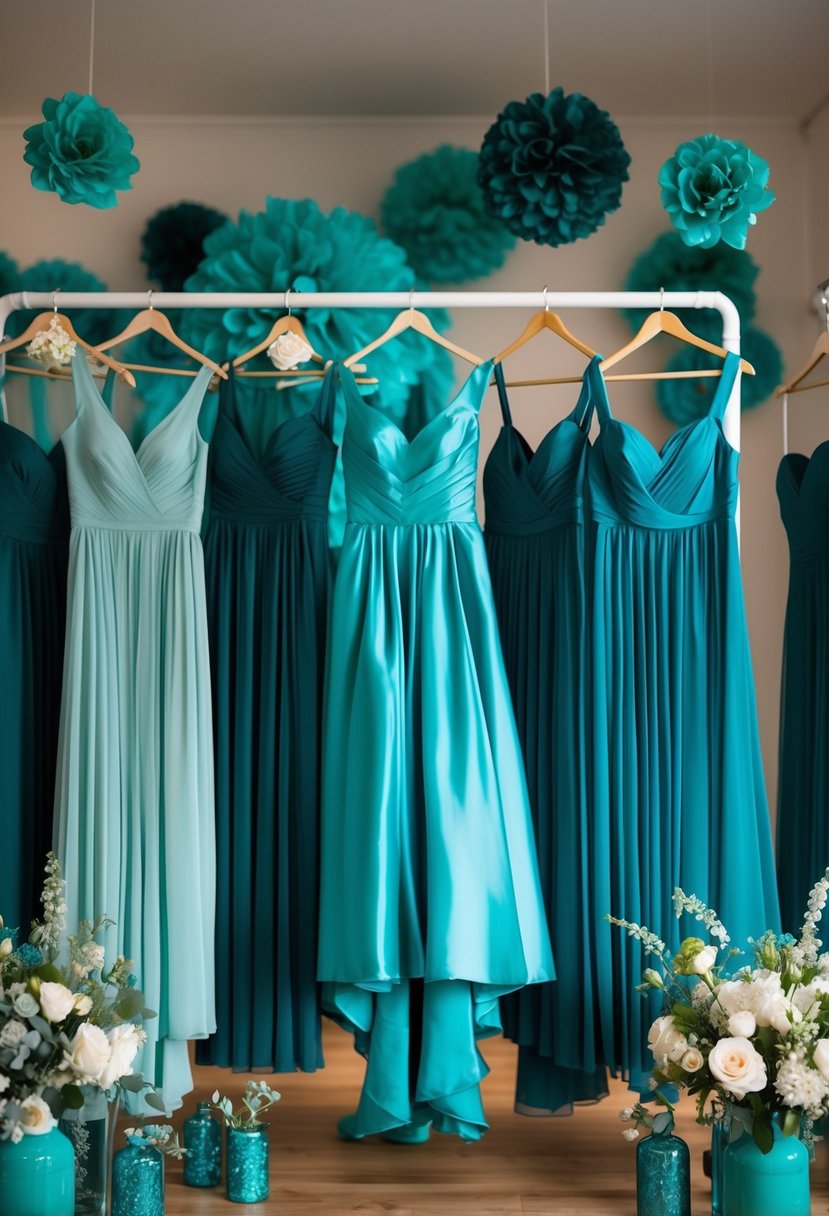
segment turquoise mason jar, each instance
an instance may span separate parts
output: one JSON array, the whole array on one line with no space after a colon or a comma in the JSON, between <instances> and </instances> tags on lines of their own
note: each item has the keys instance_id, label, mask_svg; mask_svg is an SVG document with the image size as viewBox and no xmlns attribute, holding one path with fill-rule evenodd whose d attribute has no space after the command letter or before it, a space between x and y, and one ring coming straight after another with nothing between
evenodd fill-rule
<instances>
[{"instance_id":1,"label":"turquoise mason jar","mask_svg":"<svg viewBox=\"0 0 829 1216\"><path fill-rule=\"evenodd\" d=\"M777 1114L773 1118L774 1141L769 1153L763 1154L748 1133L726 1146L723 1156L723 1201L722 1216L810 1216L809 1154L806 1148L796 1136L783 1137Z\"/></svg>"},{"instance_id":2,"label":"turquoise mason jar","mask_svg":"<svg viewBox=\"0 0 829 1216\"><path fill-rule=\"evenodd\" d=\"M269 1198L269 1152L268 1125L256 1124L254 1130L248 1131L231 1127L227 1128L226 1185L227 1198L233 1203L257 1203Z\"/></svg>"},{"instance_id":3,"label":"turquoise mason jar","mask_svg":"<svg viewBox=\"0 0 829 1216\"><path fill-rule=\"evenodd\" d=\"M75 1201L75 1159L71 1143L61 1131L56 1128L43 1135L26 1134L17 1145L7 1140L0 1142L0 1213L8 1216L73 1216Z\"/></svg>"},{"instance_id":4,"label":"turquoise mason jar","mask_svg":"<svg viewBox=\"0 0 829 1216\"><path fill-rule=\"evenodd\" d=\"M653 1134L638 1142L636 1160L637 1204L637 1216L691 1216L690 1175L690 1154L687 1144L680 1138L672 1134Z\"/></svg>"},{"instance_id":5,"label":"turquoise mason jar","mask_svg":"<svg viewBox=\"0 0 829 1216\"><path fill-rule=\"evenodd\" d=\"M183 1138L186 1154L184 1161L183 1178L185 1185L196 1187L214 1187L221 1181L221 1126L209 1103L203 1102L198 1105L196 1112L184 1121L183 1130Z\"/></svg>"},{"instance_id":6,"label":"turquoise mason jar","mask_svg":"<svg viewBox=\"0 0 829 1216\"><path fill-rule=\"evenodd\" d=\"M164 1216L164 1162L162 1154L141 1139L130 1139L128 1144L114 1155L112 1170L112 1195L111 1216Z\"/></svg>"}]
</instances>

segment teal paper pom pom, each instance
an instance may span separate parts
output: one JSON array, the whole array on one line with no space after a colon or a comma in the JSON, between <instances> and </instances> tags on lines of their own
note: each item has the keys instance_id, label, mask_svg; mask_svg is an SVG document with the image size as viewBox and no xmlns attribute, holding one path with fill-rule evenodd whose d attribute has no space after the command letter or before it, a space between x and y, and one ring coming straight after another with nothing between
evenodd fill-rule
<instances>
[{"instance_id":1,"label":"teal paper pom pom","mask_svg":"<svg viewBox=\"0 0 829 1216\"><path fill-rule=\"evenodd\" d=\"M20 289L20 270L16 261L4 251L0 250L0 296Z\"/></svg>"},{"instance_id":2,"label":"teal paper pom pom","mask_svg":"<svg viewBox=\"0 0 829 1216\"><path fill-rule=\"evenodd\" d=\"M486 211L482 192L477 180L478 154L470 150L444 145L397 169L393 183L381 203L381 218L387 235L404 249L409 263L419 276L431 283L460 283L485 277L503 265L506 255L515 246L515 239L498 219L493 219Z\"/></svg>"},{"instance_id":3,"label":"teal paper pom pom","mask_svg":"<svg viewBox=\"0 0 829 1216\"><path fill-rule=\"evenodd\" d=\"M628 180L629 157L617 126L590 98L578 93L566 94L559 86L547 96L535 92L524 102L510 101L487 132L480 151L478 181L483 189L487 210L518 237L555 247L589 236L603 224L607 214L619 208L623 183Z\"/></svg>"},{"instance_id":4,"label":"teal paper pom pom","mask_svg":"<svg viewBox=\"0 0 829 1216\"><path fill-rule=\"evenodd\" d=\"M755 326L748 326L743 329L741 340L741 353L755 369L755 376L743 375L741 379L741 406L743 410L753 409L769 398L783 378L783 361L779 347L769 335ZM707 414L711 407L713 397L720 382L718 378L659 380L656 386L656 395L659 408L666 417L681 425L697 420ZM682 349L668 364L668 371L682 371L721 367L722 359L690 346ZM713 324L702 336L719 345L722 338Z\"/></svg>"},{"instance_id":5,"label":"teal paper pom pom","mask_svg":"<svg viewBox=\"0 0 829 1216\"><path fill-rule=\"evenodd\" d=\"M59 100L47 97L42 104L43 121L23 131L27 144L23 159L31 166L31 183L37 189L56 192L66 204L86 204L100 210L116 206L116 191L132 189L131 177L140 167L140 162L132 153L134 143L132 135L111 109L101 106L92 95L68 92Z\"/></svg>"},{"instance_id":6,"label":"teal paper pom pom","mask_svg":"<svg viewBox=\"0 0 829 1216\"><path fill-rule=\"evenodd\" d=\"M407 291L416 287L415 276L399 246L378 234L373 220L339 206L326 214L313 200L267 199L263 212L241 212L237 223L229 222L206 237L204 261L186 283L186 290L212 292L294 292L292 310L302 322L311 344L324 358L344 359L377 336L397 314L395 309L302 309L301 292ZM231 359L265 338L280 312L254 308L232 308L219 315L213 310L187 310L181 332L189 343L217 362ZM417 382L434 359L434 345L420 337L408 334L378 349L369 359L370 374L379 378L378 397L391 410L403 410L412 384Z\"/></svg>"},{"instance_id":7,"label":"teal paper pom pom","mask_svg":"<svg viewBox=\"0 0 829 1216\"><path fill-rule=\"evenodd\" d=\"M689 247L677 232L667 232L660 235L634 262L625 281L625 289L631 291L657 291L661 288L672 291L721 291L735 303L744 325L754 318L756 304L754 284L760 269L750 254L720 243L710 248ZM693 330L702 323L717 323L719 315L714 309L676 310L684 323ZM639 328L649 313L648 309L627 309L624 314L634 330Z\"/></svg>"},{"instance_id":8,"label":"teal paper pom pom","mask_svg":"<svg viewBox=\"0 0 829 1216\"><path fill-rule=\"evenodd\" d=\"M737 249L745 248L748 227L756 222L756 214L770 207L776 197L768 187L769 165L739 141L723 139L712 133L681 144L671 158L664 163L658 175L662 204L681 237L688 245L709 249L721 240Z\"/></svg>"},{"instance_id":9,"label":"teal paper pom pom","mask_svg":"<svg viewBox=\"0 0 829 1216\"><path fill-rule=\"evenodd\" d=\"M199 203L185 201L161 209L148 221L141 239L141 259L146 266L148 278L159 285L162 290L172 292L183 292L185 282L197 269L204 255L204 241L208 234L229 220L224 213Z\"/></svg>"},{"instance_id":10,"label":"teal paper pom pom","mask_svg":"<svg viewBox=\"0 0 829 1216\"><path fill-rule=\"evenodd\" d=\"M80 264L59 259L39 261L20 274L18 289L33 292L102 292L107 290L107 286L100 278ZM118 328L120 314L115 309L85 308L62 309L59 294L57 300L58 307L71 321L79 336L92 345L96 345L114 336ZM12 337L22 333L38 313L44 310L19 310L10 316L6 328Z\"/></svg>"}]
</instances>

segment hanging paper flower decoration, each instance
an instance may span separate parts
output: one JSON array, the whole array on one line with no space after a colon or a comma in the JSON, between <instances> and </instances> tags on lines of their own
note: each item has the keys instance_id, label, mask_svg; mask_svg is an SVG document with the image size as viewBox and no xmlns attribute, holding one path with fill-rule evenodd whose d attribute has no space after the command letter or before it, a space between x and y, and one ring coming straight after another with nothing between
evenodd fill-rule
<instances>
[{"instance_id":1,"label":"hanging paper flower decoration","mask_svg":"<svg viewBox=\"0 0 829 1216\"><path fill-rule=\"evenodd\" d=\"M500 221L487 213L482 192L477 180L478 155L471 150L444 145L398 168L393 182L381 203L381 217L386 234L405 250L409 263L419 276L431 283L460 283L485 277L503 265L506 255L515 245L515 239Z\"/></svg>"},{"instance_id":2,"label":"hanging paper flower decoration","mask_svg":"<svg viewBox=\"0 0 829 1216\"><path fill-rule=\"evenodd\" d=\"M16 261L4 251L0 250L0 296L20 289L20 270Z\"/></svg>"},{"instance_id":3,"label":"hanging paper flower decoration","mask_svg":"<svg viewBox=\"0 0 829 1216\"><path fill-rule=\"evenodd\" d=\"M141 258L147 269L148 278L159 285L162 290L172 292L183 292L186 279L195 273L204 255L204 239L215 229L228 221L228 217L220 211L196 202L181 202L161 209L148 221L141 239Z\"/></svg>"},{"instance_id":4,"label":"hanging paper flower decoration","mask_svg":"<svg viewBox=\"0 0 829 1216\"><path fill-rule=\"evenodd\" d=\"M132 153L134 143L132 135L111 109L101 106L92 95L68 92L59 100L47 97L42 104L43 121L24 130L24 138L28 141L23 160L31 166L31 181L35 188L56 193L67 204L85 204L100 209L112 208L117 204L116 191L132 189L131 177L140 167L140 162Z\"/></svg>"},{"instance_id":5,"label":"hanging paper flower decoration","mask_svg":"<svg viewBox=\"0 0 829 1216\"><path fill-rule=\"evenodd\" d=\"M267 199L265 209L257 213L241 212L237 223L229 222L209 235L204 242L205 257L196 273L187 280L186 290L218 292L295 292L291 309L300 318L313 348L326 358L343 359L375 338L397 314L395 309L302 309L301 292L376 291L410 290L417 285L402 248L379 235L373 220L339 206L327 214L312 200ZM280 312L254 308L232 308L219 315L212 310L190 310L185 313L182 329L187 341L216 361L229 360L265 338ZM415 335L405 336L378 349L370 358L371 373L379 378L378 394L387 407L396 411L404 406L410 388L432 362L435 346Z\"/></svg>"},{"instance_id":6,"label":"hanging paper flower decoration","mask_svg":"<svg viewBox=\"0 0 829 1216\"><path fill-rule=\"evenodd\" d=\"M712 133L679 145L672 157L664 163L658 175L662 204L683 240L689 245L710 248L721 240L737 249L745 248L749 225L756 223L756 214L770 207L775 200L775 194L768 188L769 164L739 141L723 139Z\"/></svg>"},{"instance_id":7,"label":"hanging paper flower decoration","mask_svg":"<svg viewBox=\"0 0 829 1216\"><path fill-rule=\"evenodd\" d=\"M39 261L21 273L16 288L32 292L101 292L107 290L107 285L97 276L78 263L56 259ZM117 309L63 308L58 295L57 300L59 310L68 316L80 337L94 346L113 336L118 329L119 315ZM7 330L11 336L18 336L43 309L15 311L8 319Z\"/></svg>"},{"instance_id":8,"label":"hanging paper flower decoration","mask_svg":"<svg viewBox=\"0 0 829 1216\"><path fill-rule=\"evenodd\" d=\"M487 132L480 151L478 180L484 192L487 210L519 238L556 247L590 235L604 223L606 215L619 207L623 183L628 180L630 157L623 144L619 130L607 112L581 93L566 94L559 86L547 96L535 92L524 102L510 101Z\"/></svg>"},{"instance_id":9,"label":"hanging paper flower decoration","mask_svg":"<svg viewBox=\"0 0 829 1216\"><path fill-rule=\"evenodd\" d=\"M736 304L743 325L754 319L756 304L754 284L760 269L748 252L737 250L723 243L707 248L689 247L675 231L661 234L634 262L625 281L625 289L631 291L657 291L661 288L672 291L721 291ZM713 310L676 310L683 321L693 330L698 324L718 320L718 314ZM624 314L633 329L638 329L648 314L648 309L627 309Z\"/></svg>"},{"instance_id":10,"label":"hanging paper flower decoration","mask_svg":"<svg viewBox=\"0 0 829 1216\"><path fill-rule=\"evenodd\" d=\"M753 409L768 399L783 379L783 360L779 347L766 332L754 326L748 326L743 329L741 340L741 353L755 369L755 376L743 375L741 379L741 406L743 410ZM659 380L656 386L657 402L664 416L679 424L686 424L707 414L720 381L716 378L693 379ZM688 345L676 354L668 365L668 371L682 371L721 367L722 359ZM705 333L698 327L699 334L719 344L721 339L717 326L711 325Z\"/></svg>"}]
</instances>

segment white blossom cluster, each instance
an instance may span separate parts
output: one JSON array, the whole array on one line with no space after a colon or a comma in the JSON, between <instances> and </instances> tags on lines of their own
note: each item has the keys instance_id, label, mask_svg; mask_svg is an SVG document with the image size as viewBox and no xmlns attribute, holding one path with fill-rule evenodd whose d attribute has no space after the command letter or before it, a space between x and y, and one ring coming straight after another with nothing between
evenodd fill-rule
<instances>
[{"instance_id":1,"label":"white blossom cluster","mask_svg":"<svg viewBox=\"0 0 829 1216\"><path fill-rule=\"evenodd\" d=\"M46 866L46 877L41 898L44 913L43 922L36 927L37 945L45 955L57 953L65 926L66 903L64 899L65 885L58 860L54 853L49 853Z\"/></svg>"},{"instance_id":2,"label":"white blossom cluster","mask_svg":"<svg viewBox=\"0 0 829 1216\"><path fill-rule=\"evenodd\" d=\"M56 315L47 329L37 333L27 345L26 353L29 358L42 363L49 368L66 366L76 354L77 344L62 326Z\"/></svg>"},{"instance_id":3,"label":"white blossom cluster","mask_svg":"<svg viewBox=\"0 0 829 1216\"><path fill-rule=\"evenodd\" d=\"M824 1053L816 1049L815 1054L815 1067L809 1065L804 1050L800 1049L788 1052L779 1064L775 1081L775 1088L785 1106L792 1108L801 1108L812 1118L816 1120L822 1118L825 1112L824 1104L829 1096L829 1081L817 1064L824 1059ZM820 1041L829 1048L829 1040ZM829 1072L829 1060L824 1065Z\"/></svg>"},{"instance_id":4,"label":"white blossom cluster","mask_svg":"<svg viewBox=\"0 0 829 1216\"><path fill-rule=\"evenodd\" d=\"M646 927L633 922L606 915L605 919L610 923L626 930L629 936L639 941L642 945L645 952L656 954L664 959L667 953L667 946L657 935L650 932Z\"/></svg>"},{"instance_id":5,"label":"white blossom cluster","mask_svg":"<svg viewBox=\"0 0 829 1216\"><path fill-rule=\"evenodd\" d=\"M698 921L704 924L711 936L718 939L722 948L730 942L730 938L724 926L717 916L715 912L694 895L686 895L682 888L676 887L673 893L673 902L677 919L681 916L683 912L693 916Z\"/></svg>"},{"instance_id":6,"label":"white blossom cluster","mask_svg":"<svg viewBox=\"0 0 829 1216\"><path fill-rule=\"evenodd\" d=\"M810 893L799 944L806 962L813 964L817 963L819 950L822 942L817 936L817 927L822 917L823 910L826 904L829 890L829 869L827 869L823 877L815 884Z\"/></svg>"}]
</instances>

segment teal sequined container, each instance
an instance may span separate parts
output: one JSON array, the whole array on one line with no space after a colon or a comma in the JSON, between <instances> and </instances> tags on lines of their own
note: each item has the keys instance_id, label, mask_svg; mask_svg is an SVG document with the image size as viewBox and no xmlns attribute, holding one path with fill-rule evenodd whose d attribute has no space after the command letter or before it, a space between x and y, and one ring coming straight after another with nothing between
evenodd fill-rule
<instances>
[{"instance_id":1,"label":"teal sequined container","mask_svg":"<svg viewBox=\"0 0 829 1216\"><path fill-rule=\"evenodd\" d=\"M690 1175L690 1156L688 1146L682 1139L671 1134L654 1134L638 1143L636 1162L637 1216L691 1216Z\"/></svg>"},{"instance_id":2,"label":"teal sequined container","mask_svg":"<svg viewBox=\"0 0 829 1216\"><path fill-rule=\"evenodd\" d=\"M139 1140L131 1141L114 1155L112 1171L112 1197L111 1216L164 1216L164 1157L154 1148Z\"/></svg>"},{"instance_id":3,"label":"teal sequined container","mask_svg":"<svg viewBox=\"0 0 829 1216\"><path fill-rule=\"evenodd\" d=\"M186 1154L184 1161L183 1178L185 1185L204 1188L217 1186L221 1179L221 1126L209 1103L203 1102L198 1105L196 1112L183 1122L183 1138Z\"/></svg>"},{"instance_id":4,"label":"teal sequined container","mask_svg":"<svg viewBox=\"0 0 829 1216\"><path fill-rule=\"evenodd\" d=\"M237 1128L227 1127L226 1194L230 1201L240 1203L255 1203L269 1198L269 1152L268 1125L258 1124L255 1131L245 1131Z\"/></svg>"}]
</instances>

